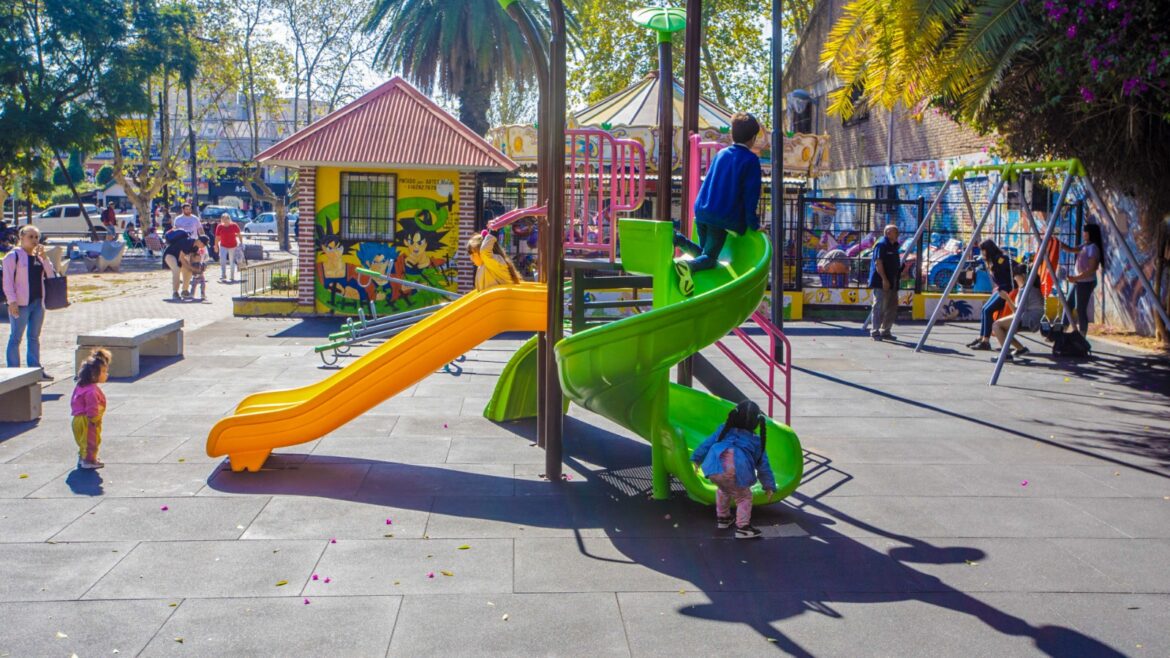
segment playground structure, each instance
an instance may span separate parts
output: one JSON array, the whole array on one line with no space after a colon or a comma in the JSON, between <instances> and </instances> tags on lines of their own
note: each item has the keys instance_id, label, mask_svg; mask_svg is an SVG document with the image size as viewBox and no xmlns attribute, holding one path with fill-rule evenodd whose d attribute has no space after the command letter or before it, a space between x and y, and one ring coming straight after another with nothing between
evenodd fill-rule
<instances>
[{"instance_id":1,"label":"playground structure","mask_svg":"<svg viewBox=\"0 0 1170 658\"><path fill-rule=\"evenodd\" d=\"M974 216L974 208L964 182L968 175L994 172L999 176L978 223L960 258L960 262L967 260L983 229L1000 194L1011 184L1023 195L1021 173L1053 173L1063 177L1053 216L1059 218L1068 201L1070 191L1075 181L1080 185L1097 211L1115 233L1120 233L1112 213L1099 196L1080 160L1073 160L974 166L958 168L952 172L927 213L928 217L936 210L948 187L956 182L962 191L969 212ZM1027 280L1015 303L1019 306L1024 305L1043 266L1053 273L1057 272L1056 263L1051 260L1049 248L1057 225L1055 220L1047 222L1043 234L1039 234L1029 208L1025 205L1024 210L1038 240L1037 255L1029 269ZM1139 281L1151 305L1161 317L1163 322L1170 326L1170 316L1158 301L1155 290L1128 243L1121 239L1122 253L1130 266L1137 272ZM942 298L932 313L914 351L922 351L946 301L957 282L960 272L957 268L943 292ZM997 384L1013 338L1019 328L1020 316L1013 313L1013 320L999 352L989 385ZM1066 296L1058 283L1054 288L1059 300L1062 314L1066 319L1070 317ZM914 243L921 241L924 222L913 238Z\"/></svg>"},{"instance_id":2,"label":"playground structure","mask_svg":"<svg viewBox=\"0 0 1170 658\"><path fill-rule=\"evenodd\" d=\"M553 39L545 48L523 3L513 0L501 3L528 40L539 75L541 95L539 204L497 217L489 227L499 228L526 216L540 218L540 283L500 286L420 310L408 318L353 322L321 349L345 349L358 340L386 336L386 342L319 383L297 389L256 394L241 401L234 414L219 421L208 436L207 453L229 457L232 470L259 470L272 450L316 439L425 377L478 344L506 331L534 331L539 333L513 355L484 414L497 421L537 416L539 445L545 450L547 479L558 482L562 469L561 436L566 399L618 423L650 442L653 496L667 498L673 475L693 500L713 504L715 487L693 469L689 453L719 425L736 403L689 388L689 373L680 368L680 383L670 383L671 369L734 331L751 316L764 327L771 341L766 352L748 341L771 368L766 385L772 412L778 351L789 353L784 335L757 311L775 265L770 239L757 232L729 237L720 258L721 266L695 275L695 293L682 298L673 266L673 224L669 221L617 219L617 212L637 208L645 197L644 154L639 144L594 130L564 131L564 18L560 0L549 0ZM603 258L582 263L624 269L621 286L634 278L652 285L652 303L637 303L641 313L564 336L564 271L566 250ZM769 419L767 451L776 476L777 492L767 498L757 484L754 496L756 504L775 503L794 491L802 476L803 456L797 436L788 426ZM663 44L660 66L669 74L669 33L684 28L681 12L656 9L640 12ZM684 198L694 199L702 166L688 162ZM387 274L358 268L357 273L391 283ZM670 161L670 140L662 140L660 161ZM564 134L570 142L567 169L560 136ZM659 177L660 184L670 198L669 177ZM723 345L737 367L748 368ZM714 147L696 142L696 148L714 152ZM670 121L668 97L662 119ZM787 392L781 399L789 419ZM669 213L669 204L659 204L660 213ZM763 376L752 380L764 389Z\"/></svg>"}]
</instances>

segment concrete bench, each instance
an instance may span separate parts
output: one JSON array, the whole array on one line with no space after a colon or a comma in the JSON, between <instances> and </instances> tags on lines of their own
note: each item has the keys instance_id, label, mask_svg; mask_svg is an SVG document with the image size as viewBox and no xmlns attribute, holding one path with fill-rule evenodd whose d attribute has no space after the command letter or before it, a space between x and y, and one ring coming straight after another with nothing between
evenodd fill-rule
<instances>
[{"instance_id":1,"label":"concrete bench","mask_svg":"<svg viewBox=\"0 0 1170 658\"><path fill-rule=\"evenodd\" d=\"M75 358L75 371L79 370L82 363L95 347L103 347L111 351L112 361L109 371L109 377L135 377L140 373L139 356L181 356L183 352L183 337L182 328L185 322L181 319L151 318L141 318L120 323L92 333L78 336Z\"/></svg>"},{"instance_id":2,"label":"concrete bench","mask_svg":"<svg viewBox=\"0 0 1170 658\"><path fill-rule=\"evenodd\" d=\"M36 420L41 417L42 400L41 395L41 368L0 368L0 422L24 422Z\"/></svg>"}]
</instances>

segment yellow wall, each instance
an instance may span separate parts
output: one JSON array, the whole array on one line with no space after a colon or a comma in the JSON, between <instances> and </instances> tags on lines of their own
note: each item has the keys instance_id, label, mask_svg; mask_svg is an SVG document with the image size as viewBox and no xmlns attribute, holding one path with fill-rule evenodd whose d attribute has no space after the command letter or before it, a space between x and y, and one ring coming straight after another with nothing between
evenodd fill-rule
<instances>
[{"instance_id":1,"label":"yellow wall","mask_svg":"<svg viewBox=\"0 0 1170 658\"><path fill-rule=\"evenodd\" d=\"M356 272L357 267L381 271L395 277L454 292L457 288L456 261L460 254L459 203L473 203L474 190L460 190L458 171L441 171L359 167L318 167L316 178L315 228L316 232L315 295L317 313L355 314L359 305L368 312L370 300L376 303L378 315L390 314L445 301L439 295L402 285L384 283ZM342 173L392 174L396 176L396 239L390 243L340 239L339 205ZM466 199L460 198L463 191L470 196Z\"/></svg>"}]
</instances>

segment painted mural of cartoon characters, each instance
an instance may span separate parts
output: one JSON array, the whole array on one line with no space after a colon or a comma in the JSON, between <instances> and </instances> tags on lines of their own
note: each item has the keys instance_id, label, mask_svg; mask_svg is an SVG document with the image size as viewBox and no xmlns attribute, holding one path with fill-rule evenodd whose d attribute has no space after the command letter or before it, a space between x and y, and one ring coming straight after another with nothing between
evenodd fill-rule
<instances>
[{"instance_id":1,"label":"painted mural of cartoon characters","mask_svg":"<svg viewBox=\"0 0 1170 658\"><path fill-rule=\"evenodd\" d=\"M339 235L333 231L331 222L326 218L324 227L316 225L317 243L322 257L317 266L319 277L323 287L330 293L330 306L337 306L339 298L366 302L370 299L369 291L357 279L355 266L345 260L345 248Z\"/></svg>"},{"instance_id":2,"label":"painted mural of cartoon characters","mask_svg":"<svg viewBox=\"0 0 1170 658\"><path fill-rule=\"evenodd\" d=\"M398 260L399 252L394 246L380 242L363 242L358 244L355 253L362 267L386 276L399 277L401 273L397 271L395 267ZM399 301L405 297L403 286L399 283L387 281L381 281L372 277L365 277L359 273L358 282L364 285L371 300L384 302L397 309Z\"/></svg>"},{"instance_id":3,"label":"painted mural of cartoon characters","mask_svg":"<svg viewBox=\"0 0 1170 658\"><path fill-rule=\"evenodd\" d=\"M434 287L447 288L450 280L446 272L449 267L448 246L442 241L447 232L423 228L415 218L399 219L399 226L395 236L394 245L398 251L394 269L396 277ZM404 289L403 294L411 298L412 306L443 301L434 294L415 289Z\"/></svg>"}]
</instances>

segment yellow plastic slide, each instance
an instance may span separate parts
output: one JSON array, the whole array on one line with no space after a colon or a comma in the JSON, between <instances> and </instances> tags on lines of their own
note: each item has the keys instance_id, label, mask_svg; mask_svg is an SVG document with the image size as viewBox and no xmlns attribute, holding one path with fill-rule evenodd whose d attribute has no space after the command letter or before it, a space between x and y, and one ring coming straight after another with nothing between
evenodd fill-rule
<instances>
[{"instance_id":1,"label":"yellow plastic slide","mask_svg":"<svg viewBox=\"0 0 1170 658\"><path fill-rule=\"evenodd\" d=\"M307 442L321 437L431 374L453 359L498 334L510 331L541 331L545 329L547 307L545 286L533 284L496 287L481 293L470 293L396 336L325 380L302 388L258 393L245 398L236 408L235 414L218 421L209 434L206 451L211 457L229 456L232 470L259 471L272 449Z\"/></svg>"}]
</instances>

